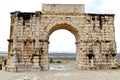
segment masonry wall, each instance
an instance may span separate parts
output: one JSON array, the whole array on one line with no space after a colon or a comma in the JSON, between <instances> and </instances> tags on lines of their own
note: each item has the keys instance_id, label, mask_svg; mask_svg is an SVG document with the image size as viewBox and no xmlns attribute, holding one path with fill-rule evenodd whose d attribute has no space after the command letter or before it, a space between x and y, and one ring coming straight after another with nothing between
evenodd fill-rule
<instances>
[{"instance_id":1,"label":"masonry wall","mask_svg":"<svg viewBox=\"0 0 120 80\"><path fill-rule=\"evenodd\" d=\"M84 11L83 12L75 13L63 13L53 12L51 13L47 12L47 9L44 9L43 12L33 12L35 13L19 12L19 11L11 13L11 18L10 35L10 39L8 39L9 43L7 66L8 64L8 70L13 69L13 65L11 69L11 64L15 64L14 69L15 69L16 65L23 63L26 64L30 64L30 69L36 69L36 64L37 66L37 70L39 66L41 68L39 69L48 70L49 66L48 59L48 53L49 37L53 31L60 29L65 29L73 33L76 39L76 63L78 68L81 69L88 69L90 64L89 55L93 55L94 55L94 59L95 65L99 70L99 65L97 65L97 63L102 62L102 63L106 62L110 63L111 59L113 54L116 54L115 32L114 27L114 14L99 14L83 13ZM106 67L107 69L110 68L110 65ZM59 11L61 12L63 10ZM19 68L19 66L16 67ZM32 67L35 66L34 68Z\"/></svg>"}]
</instances>

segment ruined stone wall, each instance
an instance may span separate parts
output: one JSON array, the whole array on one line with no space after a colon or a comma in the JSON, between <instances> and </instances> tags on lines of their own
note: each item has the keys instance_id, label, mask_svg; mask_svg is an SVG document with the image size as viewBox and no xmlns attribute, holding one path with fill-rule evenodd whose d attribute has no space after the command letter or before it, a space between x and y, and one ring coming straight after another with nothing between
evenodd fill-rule
<instances>
[{"instance_id":1,"label":"ruined stone wall","mask_svg":"<svg viewBox=\"0 0 120 80\"><path fill-rule=\"evenodd\" d=\"M40 51L36 49L39 48L38 43L39 38L38 34L39 36L39 32L38 29L39 31L40 15L41 13L40 12L32 13L22 13L18 11L15 12L11 13L11 26L10 35L10 39L8 39L9 43L8 58L8 65L9 67L11 63L21 63L30 64L28 63L32 64L35 63L34 59L35 53L38 55L38 59L40 55L36 53L37 50L38 52ZM14 56L14 59L11 58ZM40 61L37 62L40 63Z\"/></svg>"},{"instance_id":2,"label":"ruined stone wall","mask_svg":"<svg viewBox=\"0 0 120 80\"><path fill-rule=\"evenodd\" d=\"M73 15L69 14L65 15L66 14L60 15L56 14L52 15L44 14L42 15L41 20L43 21L41 25L44 26L44 32L41 31L43 34L45 39L48 40L49 35L53 32L58 29L64 29L68 30L75 35L76 39L76 44L77 48L76 55L77 53L76 59L77 57L77 62L78 66L80 64L81 66L81 59L83 63L83 65L87 66L89 61L88 62L88 57L85 55L89 54L89 48L92 44L93 48L93 51L95 56L96 62L104 62L109 61L110 63L110 52L111 44L115 54L116 52L115 42L114 31L114 15L112 14L91 14L87 13L89 14L78 14L80 15L72 14ZM107 57L109 58L107 59L106 59ZM109 55L109 57L107 56Z\"/></svg>"},{"instance_id":3,"label":"ruined stone wall","mask_svg":"<svg viewBox=\"0 0 120 80\"><path fill-rule=\"evenodd\" d=\"M19 57L19 60L16 61L20 62L19 61L21 62L24 54L25 57L26 55L26 51L28 51L27 55L28 53L28 55L32 53L33 53L33 46L34 48L33 43L34 45L33 41L35 38L35 29L34 28L36 24L35 18L33 21L34 16L31 20L30 19L31 16L32 18L33 14L27 13L29 14L25 13L15 12L17 13L10 13L12 14L11 19L11 21L14 21L16 17L18 19L16 23L17 23L17 27L15 31L14 29L16 28L14 28L13 28L11 33L13 33L13 35L11 35L10 40L13 40L14 42L14 36L16 36L16 44L17 54L20 55L16 57ZM14 26L12 27L14 27L15 23L10 24ZM14 34L15 32L16 31L16 35ZM10 51L12 52L12 48ZM18 16L15 16L16 15Z\"/></svg>"},{"instance_id":4,"label":"ruined stone wall","mask_svg":"<svg viewBox=\"0 0 120 80\"><path fill-rule=\"evenodd\" d=\"M49 37L53 31L60 29L65 29L71 32L75 36L76 40L76 63L79 69L88 69L89 67L90 62L89 61L90 57L89 56L93 55L94 57L94 61L95 63L104 62L109 62L110 64L111 58L111 54L116 53L115 35L114 26L114 14L98 14L84 13L84 6L82 5L54 5L50 5L46 4L48 5L42 5L44 6L42 12L29 13L25 12L19 12L19 11L11 13L11 22L10 35L10 39L8 39L9 43L8 56L8 63L7 61L8 66L8 70L12 69L16 69L15 68L16 65L14 67L10 65L17 64L23 63L25 64L29 64L31 65L31 69L39 69L48 70L49 66L48 59L48 53ZM64 9L71 9L69 10L63 13ZM59 11L58 12L58 7L60 7ZM77 12L73 12L75 11L76 8ZM54 8L54 11L51 9Z\"/></svg>"}]
</instances>

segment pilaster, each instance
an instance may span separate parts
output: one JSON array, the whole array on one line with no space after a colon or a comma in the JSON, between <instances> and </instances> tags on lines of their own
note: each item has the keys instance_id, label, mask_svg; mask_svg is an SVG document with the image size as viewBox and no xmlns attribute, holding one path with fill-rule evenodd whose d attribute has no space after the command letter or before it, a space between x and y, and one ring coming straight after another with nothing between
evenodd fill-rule
<instances>
[{"instance_id":1,"label":"pilaster","mask_svg":"<svg viewBox=\"0 0 120 80\"><path fill-rule=\"evenodd\" d=\"M40 69L40 58L41 60L40 56L41 58L39 51L39 43L38 45L39 41L39 35L40 21L40 14L41 16L40 12L36 12L36 30L35 43L35 50L34 48L35 52L33 56L33 65L32 70L35 71L40 71L41 67Z\"/></svg>"},{"instance_id":2,"label":"pilaster","mask_svg":"<svg viewBox=\"0 0 120 80\"><path fill-rule=\"evenodd\" d=\"M10 65L8 65L8 71L16 71L16 64L14 63L18 62L16 60L17 46L16 42L17 43L16 41L18 40L16 40L17 36L17 31L18 21L18 17L19 11L17 11L14 13L15 21L14 26L14 30L13 43L13 49L11 53L10 54L11 56L10 61Z\"/></svg>"}]
</instances>

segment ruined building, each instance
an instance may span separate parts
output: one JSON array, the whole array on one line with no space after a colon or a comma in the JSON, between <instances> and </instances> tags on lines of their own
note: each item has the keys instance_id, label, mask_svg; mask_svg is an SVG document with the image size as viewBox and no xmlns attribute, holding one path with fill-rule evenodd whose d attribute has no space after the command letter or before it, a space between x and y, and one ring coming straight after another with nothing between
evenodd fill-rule
<instances>
[{"instance_id":1,"label":"ruined building","mask_svg":"<svg viewBox=\"0 0 120 80\"><path fill-rule=\"evenodd\" d=\"M16 11L11 13L10 37L8 40L9 43L8 56L6 69L9 71L23 71L28 70L32 71L49 70L48 55L49 36L55 31L59 29L64 29L70 31L75 36L76 40L76 65L78 69L90 69L91 67L97 69L101 69L105 68L106 69L110 69L113 65L114 67L114 60L113 60L116 54L115 32L114 25L114 14L103 14L85 13L84 5L82 4L43 4L42 7L42 11L32 12L24 12Z\"/></svg>"}]
</instances>

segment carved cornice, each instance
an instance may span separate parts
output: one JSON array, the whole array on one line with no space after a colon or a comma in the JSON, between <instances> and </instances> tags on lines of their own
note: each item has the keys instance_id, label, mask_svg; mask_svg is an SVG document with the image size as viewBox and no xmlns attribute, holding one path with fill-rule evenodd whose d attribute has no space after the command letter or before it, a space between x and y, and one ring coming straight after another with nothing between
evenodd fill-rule
<instances>
[{"instance_id":1,"label":"carved cornice","mask_svg":"<svg viewBox=\"0 0 120 80\"><path fill-rule=\"evenodd\" d=\"M49 41L48 40L40 39L39 42L45 42L49 43Z\"/></svg>"},{"instance_id":2,"label":"carved cornice","mask_svg":"<svg viewBox=\"0 0 120 80\"><path fill-rule=\"evenodd\" d=\"M23 42L27 42L28 41L32 43L32 42L36 42L35 39L22 39Z\"/></svg>"},{"instance_id":3,"label":"carved cornice","mask_svg":"<svg viewBox=\"0 0 120 80\"><path fill-rule=\"evenodd\" d=\"M13 39L7 39L8 42L13 42Z\"/></svg>"},{"instance_id":4,"label":"carved cornice","mask_svg":"<svg viewBox=\"0 0 120 80\"><path fill-rule=\"evenodd\" d=\"M36 11L36 14L35 12L36 17L38 17L43 13L40 11Z\"/></svg>"}]
</instances>

